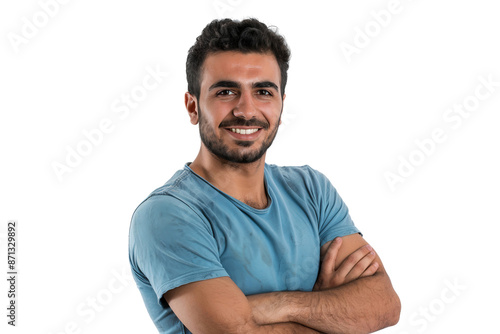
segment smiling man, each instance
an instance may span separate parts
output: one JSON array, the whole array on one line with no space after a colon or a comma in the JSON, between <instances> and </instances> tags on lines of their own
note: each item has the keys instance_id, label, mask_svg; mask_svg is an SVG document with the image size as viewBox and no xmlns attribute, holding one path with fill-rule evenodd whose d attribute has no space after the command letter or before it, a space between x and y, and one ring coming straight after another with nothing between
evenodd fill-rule
<instances>
[{"instance_id":1,"label":"smiling man","mask_svg":"<svg viewBox=\"0 0 500 334\"><path fill-rule=\"evenodd\" d=\"M227 19L210 22L189 51L187 62L188 91L185 95L185 105L192 124L199 126L201 141L200 151L192 163L188 163L163 186L152 192L138 207L132 217L129 241L129 254L133 275L151 317L160 333L367 333L398 323L400 303L379 257L363 238L351 220L347 208L333 186L324 175L309 167L281 167L265 163L266 152L277 134L283 109L290 52L283 37L255 19L236 21Z\"/></svg>"}]
</instances>

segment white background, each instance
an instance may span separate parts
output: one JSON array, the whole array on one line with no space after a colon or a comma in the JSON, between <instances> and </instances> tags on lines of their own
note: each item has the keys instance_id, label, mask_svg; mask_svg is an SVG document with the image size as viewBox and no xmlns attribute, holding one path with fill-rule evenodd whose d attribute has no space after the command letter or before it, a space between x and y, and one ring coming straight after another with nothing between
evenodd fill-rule
<instances>
[{"instance_id":1,"label":"white background","mask_svg":"<svg viewBox=\"0 0 500 334\"><path fill-rule=\"evenodd\" d=\"M18 327L6 326L7 284L3 278L0 285L2 333L79 333L156 333L137 289L131 280L127 252L129 222L134 209L151 192L196 155L199 147L198 128L190 124L183 103L186 52L207 23L223 15L240 19L252 16L279 28L293 50L282 126L266 162L282 165L310 165L326 174L347 203L354 221L381 256L403 304L400 323L382 333L492 333L498 330L498 252L494 244L499 221L499 127L500 90L498 86L456 127L442 119L448 109L473 97L481 77L500 82L500 22L494 0L456 1L400 0L398 11L379 32L372 13L387 9L391 1L279 1L221 0L197 1L68 1L45 22L40 1L4 1L0 6L0 95L1 194L0 203L2 278L6 272L6 221L18 219ZM111 119L113 127L82 161L59 179L53 168L54 161L64 165L68 152L87 139L82 132L97 128L103 119ZM113 111L112 104L141 85L147 67L168 72L162 83L122 119ZM416 140L428 139L435 128L442 129L447 137L392 189L384 176L388 172L397 173L401 158L418 157ZM17 46L12 36L24 37L27 21L42 26ZM358 53L345 57L340 43L354 45L357 37ZM369 27L371 36L362 46L359 31Z\"/></svg>"}]
</instances>

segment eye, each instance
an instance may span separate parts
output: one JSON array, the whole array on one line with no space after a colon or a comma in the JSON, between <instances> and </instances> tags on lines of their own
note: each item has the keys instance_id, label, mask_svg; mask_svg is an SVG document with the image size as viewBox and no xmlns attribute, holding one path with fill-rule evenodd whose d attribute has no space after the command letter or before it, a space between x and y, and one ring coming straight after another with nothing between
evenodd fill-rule
<instances>
[{"instance_id":1,"label":"eye","mask_svg":"<svg viewBox=\"0 0 500 334\"><path fill-rule=\"evenodd\" d=\"M218 91L216 94L217 96L222 95L224 96L236 94L234 92L228 89L226 89L224 90Z\"/></svg>"},{"instance_id":2,"label":"eye","mask_svg":"<svg viewBox=\"0 0 500 334\"><path fill-rule=\"evenodd\" d=\"M272 93L267 90L262 89L257 91L259 95L272 96Z\"/></svg>"}]
</instances>

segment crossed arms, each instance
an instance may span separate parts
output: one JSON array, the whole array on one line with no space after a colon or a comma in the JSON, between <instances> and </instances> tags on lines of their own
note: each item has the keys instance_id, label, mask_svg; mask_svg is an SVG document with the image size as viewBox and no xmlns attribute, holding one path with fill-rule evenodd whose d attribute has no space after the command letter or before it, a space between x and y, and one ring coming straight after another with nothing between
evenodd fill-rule
<instances>
[{"instance_id":1,"label":"crossed arms","mask_svg":"<svg viewBox=\"0 0 500 334\"><path fill-rule=\"evenodd\" d=\"M369 333L395 324L399 321L400 301L378 256L358 233L325 243L321 248L322 262L320 272L312 292L289 291L277 292L246 296L229 277L216 278L187 284L164 293L164 298L182 323L194 334L220 333Z\"/></svg>"}]
</instances>

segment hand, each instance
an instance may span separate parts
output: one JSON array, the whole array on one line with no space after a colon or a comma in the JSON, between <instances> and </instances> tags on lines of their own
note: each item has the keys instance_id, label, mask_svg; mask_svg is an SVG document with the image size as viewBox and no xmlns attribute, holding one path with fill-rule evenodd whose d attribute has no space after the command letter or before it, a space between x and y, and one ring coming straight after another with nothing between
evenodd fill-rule
<instances>
[{"instance_id":1,"label":"hand","mask_svg":"<svg viewBox=\"0 0 500 334\"><path fill-rule=\"evenodd\" d=\"M378 262L373 262L376 256L371 246L365 245L355 251L351 254L335 269L335 264L338 252L342 244L342 238L337 237L330 244L327 249L321 265L320 271L316 282L313 288L313 291L324 290L334 288L342 285L362 277L370 276L376 273L379 266Z\"/></svg>"}]
</instances>

